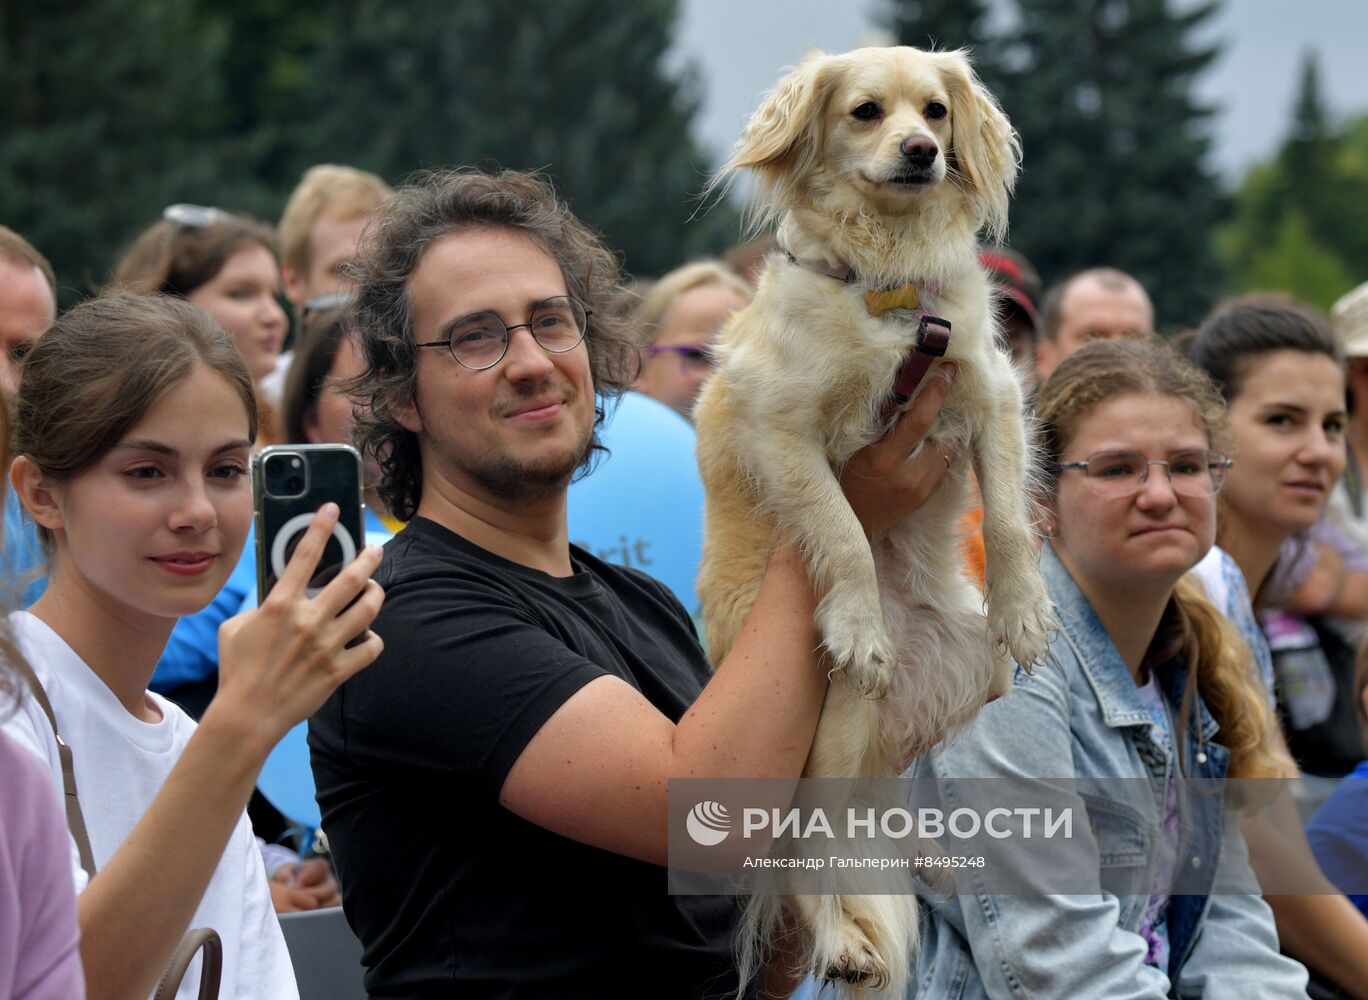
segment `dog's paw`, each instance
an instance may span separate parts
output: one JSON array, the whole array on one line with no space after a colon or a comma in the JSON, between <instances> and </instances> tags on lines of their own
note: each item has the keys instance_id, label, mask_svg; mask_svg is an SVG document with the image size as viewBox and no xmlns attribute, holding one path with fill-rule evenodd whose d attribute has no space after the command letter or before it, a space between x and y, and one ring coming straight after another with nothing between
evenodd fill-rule
<instances>
[{"instance_id":1,"label":"dog's paw","mask_svg":"<svg viewBox=\"0 0 1368 1000\"><path fill-rule=\"evenodd\" d=\"M883 699L887 693L896 661L896 650L884 632L882 621L873 621L864 626L850 629L829 629L824 632L825 644L835 670L844 671L852 684L862 696L873 699Z\"/></svg>"},{"instance_id":2,"label":"dog's paw","mask_svg":"<svg viewBox=\"0 0 1368 1000\"><path fill-rule=\"evenodd\" d=\"M835 956L821 973L825 980L831 982L843 982L859 988L877 991L886 989L891 981L890 971L856 921L847 914L841 925L837 945L830 953Z\"/></svg>"},{"instance_id":3,"label":"dog's paw","mask_svg":"<svg viewBox=\"0 0 1368 1000\"><path fill-rule=\"evenodd\" d=\"M1044 665L1055 623L1046 609L1047 605L1000 614L989 613L990 635L998 649L1010 656L1013 661L1030 673L1034 672L1035 667Z\"/></svg>"},{"instance_id":4,"label":"dog's paw","mask_svg":"<svg viewBox=\"0 0 1368 1000\"><path fill-rule=\"evenodd\" d=\"M1035 667L1044 665L1056 625L1052 615L1052 603L1042 577L1033 569L1028 572L1003 575L989 583L987 613L990 639L1000 653L1004 653L1029 673L1033 673Z\"/></svg>"},{"instance_id":5,"label":"dog's paw","mask_svg":"<svg viewBox=\"0 0 1368 1000\"><path fill-rule=\"evenodd\" d=\"M887 635L877 595L865 600L858 593L844 590L830 593L820 604L817 613L817 624L832 665L832 672L844 671L858 692L866 698L881 699L886 695L897 658L895 646Z\"/></svg>"}]
</instances>

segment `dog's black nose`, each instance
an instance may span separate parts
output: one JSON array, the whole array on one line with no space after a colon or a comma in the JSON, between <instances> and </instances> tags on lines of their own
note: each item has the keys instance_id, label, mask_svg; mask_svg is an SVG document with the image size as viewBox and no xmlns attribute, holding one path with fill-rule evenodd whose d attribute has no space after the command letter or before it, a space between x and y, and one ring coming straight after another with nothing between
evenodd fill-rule
<instances>
[{"instance_id":1,"label":"dog's black nose","mask_svg":"<svg viewBox=\"0 0 1368 1000\"><path fill-rule=\"evenodd\" d=\"M938 154L938 148L934 140L927 136L917 135L904 139L900 147L901 152L910 162L913 166L923 169L929 168L935 160Z\"/></svg>"}]
</instances>

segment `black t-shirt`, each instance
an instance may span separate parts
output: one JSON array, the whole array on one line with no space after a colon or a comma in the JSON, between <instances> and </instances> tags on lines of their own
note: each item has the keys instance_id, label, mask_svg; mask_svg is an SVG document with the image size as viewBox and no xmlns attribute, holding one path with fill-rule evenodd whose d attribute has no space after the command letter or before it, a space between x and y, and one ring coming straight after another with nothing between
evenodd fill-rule
<instances>
[{"instance_id":1,"label":"black t-shirt","mask_svg":"<svg viewBox=\"0 0 1368 1000\"><path fill-rule=\"evenodd\" d=\"M309 741L324 825L334 854L348 919L363 944L367 988L374 997L721 997L736 990L730 940L739 909L733 898L668 896L665 869L569 840L523 820L497 804L507 772L539 728L574 692L601 675L615 675L638 689L662 713L676 723L707 682L708 666L687 614L667 588L641 573L607 564L572 546L573 576L559 579L497 557L431 521L418 518L389 543L376 578L386 589L386 601L374 627L386 644L376 663L344 684L310 721Z\"/></svg>"}]
</instances>

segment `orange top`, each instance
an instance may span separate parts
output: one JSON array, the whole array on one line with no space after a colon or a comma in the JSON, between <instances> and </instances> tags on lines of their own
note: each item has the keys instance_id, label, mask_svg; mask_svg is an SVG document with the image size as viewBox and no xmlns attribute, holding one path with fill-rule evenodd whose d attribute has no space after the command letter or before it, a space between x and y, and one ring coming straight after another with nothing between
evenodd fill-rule
<instances>
[{"instance_id":1,"label":"orange top","mask_svg":"<svg viewBox=\"0 0 1368 1000\"><path fill-rule=\"evenodd\" d=\"M986 554L982 530L983 514L982 501L976 487L972 505L963 515L959 524L961 535L961 547L966 575L982 590L985 585Z\"/></svg>"}]
</instances>

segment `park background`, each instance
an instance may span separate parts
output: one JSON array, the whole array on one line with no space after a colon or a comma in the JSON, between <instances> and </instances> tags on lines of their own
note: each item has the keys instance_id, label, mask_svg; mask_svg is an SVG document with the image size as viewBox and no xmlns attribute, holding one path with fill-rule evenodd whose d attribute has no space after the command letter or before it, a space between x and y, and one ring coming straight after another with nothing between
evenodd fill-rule
<instances>
[{"instance_id":1,"label":"park background","mask_svg":"<svg viewBox=\"0 0 1368 1000\"><path fill-rule=\"evenodd\" d=\"M55 263L64 307L99 288L123 247L170 202L195 201L275 219L302 171L317 162L351 163L397 182L415 168L465 163L544 169L580 215L601 231L631 274L648 277L742 240L738 202L700 208L700 193L763 92L811 46L837 51L872 41L975 48L977 67L1022 135L1026 163L1013 205L1009 243L1032 259L1048 283L1082 266L1108 262L1136 274L1156 298L1161 327L1193 324L1220 296L1252 288L1282 288L1323 307L1368 276L1368 7L1357 0L744 0L229 0L0 0L0 221L28 236Z\"/></svg>"}]
</instances>

